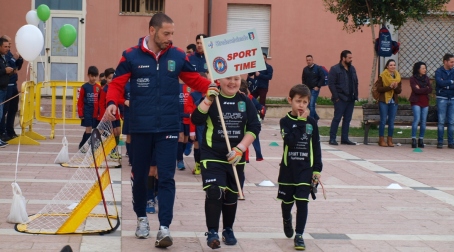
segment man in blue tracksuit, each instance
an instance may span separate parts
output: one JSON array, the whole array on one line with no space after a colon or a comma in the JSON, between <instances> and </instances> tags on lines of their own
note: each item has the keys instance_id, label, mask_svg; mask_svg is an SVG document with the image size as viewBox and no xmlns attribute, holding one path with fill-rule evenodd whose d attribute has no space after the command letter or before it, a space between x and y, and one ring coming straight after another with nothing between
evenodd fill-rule
<instances>
[{"instance_id":1,"label":"man in blue tracksuit","mask_svg":"<svg viewBox=\"0 0 454 252\"><path fill-rule=\"evenodd\" d=\"M250 74L249 74L251 79L252 77L256 82L257 89L251 94L257 99L258 97L259 102L262 106L266 106L266 97L268 90L269 86L269 82L272 78L273 74L273 70L272 66L267 63L267 54L263 52L264 62L265 60L266 69L261 71L258 71L254 73ZM261 119L265 119L264 118L265 115L260 115Z\"/></svg>"},{"instance_id":2,"label":"man in blue tracksuit","mask_svg":"<svg viewBox=\"0 0 454 252\"><path fill-rule=\"evenodd\" d=\"M454 54L445 54L443 58L443 66L437 69L435 73L436 87L436 95L438 114L438 139L437 148L443 148L444 126L446 122L448 125L448 148L454 149L454 141L453 137L454 131L454 65Z\"/></svg>"},{"instance_id":3,"label":"man in blue tracksuit","mask_svg":"<svg viewBox=\"0 0 454 252\"><path fill-rule=\"evenodd\" d=\"M0 122L0 135L3 141L8 141L13 138L17 137L17 136L14 130L14 120L18 109L19 99L19 95L8 102L4 104L2 120ZM14 54L9 50L5 58L9 66L13 68L14 72L10 76L5 100L7 100L14 96L18 94L18 90L17 83L18 78L17 71L20 70L23 64L23 59L18 53ZM1 36L8 41L11 46L11 38L5 35Z\"/></svg>"},{"instance_id":4,"label":"man in blue tracksuit","mask_svg":"<svg viewBox=\"0 0 454 252\"><path fill-rule=\"evenodd\" d=\"M181 121L179 103L179 78L191 88L204 92L217 90L215 85L210 87L210 81L200 76L190 63L184 51L171 45L174 31L174 24L171 18L161 12L151 18L149 25L149 35L139 40L139 44L124 51L115 72L115 77L110 84L106 99L108 106L105 114L114 121L118 103L122 100L126 83L130 80L130 117L129 128L131 136L131 144L133 155L131 176L133 197L133 208L138 218L136 233L137 238L147 238L149 234L149 226L146 213L147 193L147 184L150 167L151 157L155 152L159 181L159 217L160 226L155 244L156 247L167 247L172 245L173 241L170 235L169 229L173 216L173 208L175 197L175 183L174 179L178 137Z\"/></svg>"},{"instance_id":5,"label":"man in blue tracksuit","mask_svg":"<svg viewBox=\"0 0 454 252\"><path fill-rule=\"evenodd\" d=\"M196 70L196 71L206 73L208 72L208 68L207 66L203 48L202 43L202 38L200 37L207 38L208 36L204 34L198 34L196 37L196 45L197 51L193 52L190 56L189 54L189 60Z\"/></svg>"}]
</instances>

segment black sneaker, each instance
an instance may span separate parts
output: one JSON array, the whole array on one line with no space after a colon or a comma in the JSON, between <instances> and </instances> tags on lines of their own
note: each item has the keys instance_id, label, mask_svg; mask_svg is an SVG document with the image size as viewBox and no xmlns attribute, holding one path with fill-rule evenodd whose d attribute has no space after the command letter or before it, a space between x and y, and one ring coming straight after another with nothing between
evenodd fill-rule
<instances>
[{"instance_id":1,"label":"black sneaker","mask_svg":"<svg viewBox=\"0 0 454 252\"><path fill-rule=\"evenodd\" d=\"M207 236L207 244L210 248L215 249L217 249L221 247L219 238L218 233L213 230L215 229L211 229L210 231L205 233L205 236Z\"/></svg>"},{"instance_id":2,"label":"black sneaker","mask_svg":"<svg viewBox=\"0 0 454 252\"><path fill-rule=\"evenodd\" d=\"M222 233L222 238L223 242L227 245L235 245L237 242L237 240L234 235L232 228L225 228Z\"/></svg>"},{"instance_id":3,"label":"black sneaker","mask_svg":"<svg viewBox=\"0 0 454 252\"><path fill-rule=\"evenodd\" d=\"M4 142L1 140L0 141L0 148L3 148L9 145L8 143Z\"/></svg>"},{"instance_id":4,"label":"black sneaker","mask_svg":"<svg viewBox=\"0 0 454 252\"><path fill-rule=\"evenodd\" d=\"M294 234L294 231L292 225L292 215L290 215L290 219L288 220L283 220L283 222L284 232L287 238L292 238Z\"/></svg>"},{"instance_id":5,"label":"black sneaker","mask_svg":"<svg viewBox=\"0 0 454 252\"><path fill-rule=\"evenodd\" d=\"M0 141L6 142L12 139L13 138L9 137L6 133L3 133L0 138L2 140Z\"/></svg>"},{"instance_id":6,"label":"black sneaker","mask_svg":"<svg viewBox=\"0 0 454 252\"><path fill-rule=\"evenodd\" d=\"M448 144L448 148L453 149L454 149L454 144Z\"/></svg>"},{"instance_id":7,"label":"black sneaker","mask_svg":"<svg viewBox=\"0 0 454 252\"><path fill-rule=\"evenodd\" d=\"M296 234L294 240L294 248L297 250L305 250L305 246L304 241L302 237L302 234Z\"/></svg>"},{"instance_id":8,"label":"black sneaker","mask_svg":"<svg viewBox=\"0 0 454 252\"><path fill-rule=\"evenodd\" d=\"M442 149L443 147L443 143L438 143L437 146L438 149Z\"/></svg>"}]
</instances>

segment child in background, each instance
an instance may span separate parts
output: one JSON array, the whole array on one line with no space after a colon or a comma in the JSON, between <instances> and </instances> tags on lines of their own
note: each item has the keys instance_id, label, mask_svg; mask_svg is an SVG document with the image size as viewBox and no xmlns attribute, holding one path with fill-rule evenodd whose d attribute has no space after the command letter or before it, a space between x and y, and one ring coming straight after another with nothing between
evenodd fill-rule
<instances>
[{"instance_id":1,"label":"child in background","mask_svg":"<svg viewBox=\"0 0 454 252\"><path fill-rule=\"evenodd\" d=\"M78 108L78 114L81 121L81 126L85 127L85 131L82 139L79 145L80 150L84 144L88 139L91 135L92 129L97 127L97 119L99 111L99 95L101 91L100 85L96 83L97 78L99 73L97 68L94 66L90 66L88 69L88 73L87 75L89 80L87 83L83 84L80 90L79 96L77 104Z\"/></svg>"},{"instance_id":2,"label":"child in background","mask_svg":"<svg viewBox=\"0 0 454 252\"><path fill-rule=\"evenodd\" d=\"M188 143L189 134L190 114L191 113L188 109L186 104L191 91L190 87L183 83L180 83L180 95L179 99L180 103L181 119L181 123L178 143L177 156L177 168L180 170L184 170L185 168L183 160L183 154L186 148L186 144Z\"/></svg>"},{"instance_id":3,"label":"child in background","mask_svg":"<svg viewBox=\"0 0 454 252\"><path fill-rule=\"evenodd\" d=\"M191 172L195 175L201 175L200 162L200 146L202 141L202 137L205 125L201 125L195 126L191 121L190 126L190 138L193 142L194 150L194 157L195 163L194 170ZM190 94L187 104L188 110L192 113L197 107L206 95L198 91L194 90ZM198 73L203 77L209 79L206 73L202 72Z\"/></svg>"},{"instance_id":4,"label":"child in background","mask_svg":"<svg viewBox=\"0 0 454 252\"><path fill-rule=\"evenodd\" d=\"M111 81L112 81L115 71L113 68L109 68L104 71L106 82L106 86L105 84L103 88L100 95L100 107L99 111L100 111L99 115L98 120L101 120L104 115L106 108L106 97L108 90L108 86ZM119 142L119 137L121 132L120 113L116 113L115 118L116 116L116 120L112 122L113 131L115 138L116 143L118 146ZM111 152L110 157L114 159L119 159L122 157L115 151L115 147ZM119 107L120 111L123 109Z\"/></svg>"},{"instance_id":5,"label":"child in background","mask_svg":"<svg viewBox=\"0 0 454 252\"><path fill-rule=\"evenodd\" d=\"M308 205L309 195L311 191L311 183L315 185L318 183L322 166L321 150L319 133L317 123L313 118L308 116L309 112L308 107L310 99L310 91L308 87L304 85L298 84L291 88L287 102L291 105L292 109L285 117L280 120L280 124L281 134L284 141L284 151L280 166L278 182L279 185L277 198L282 201L281 206L283 221L284 233L289 238L293 237L294 231L292 225L292 218L291 211L295 201L297 206L294 246L295 250L305 250L305 245L302 237L305 227L308 214Z\"/></svg>"},{"instance_id":6,"label":"child in background","mask_svg":"<svg viewBox=\"0 0 454 252\"><path fill-rule=\"evenodd\" d=\"M237 241L233 232L233 224L235 219L237 207L238 189L235 178L232 165L236 166L239 181L244 180L244 170L245 158L243 154L258 134L261 126L254 106L248 98L238 92L240 87L241 79L239 75L231 77L220 79L220 94L215 84L210 85L206 97L192 114L191 119L195 125L205 125L204 136L201 146L201 162L203 166L201 170L203 187L206 193L205 204L205 212L207 228L207 245L213 249L220 248L220 240L218 234L220 216L223 215L223 230L222 235L225 245L235 245ZM218 95L224 118L230 143L233 148L226 151L226 141L218 110L213 97Z\"/></svg>"}]
</instances>

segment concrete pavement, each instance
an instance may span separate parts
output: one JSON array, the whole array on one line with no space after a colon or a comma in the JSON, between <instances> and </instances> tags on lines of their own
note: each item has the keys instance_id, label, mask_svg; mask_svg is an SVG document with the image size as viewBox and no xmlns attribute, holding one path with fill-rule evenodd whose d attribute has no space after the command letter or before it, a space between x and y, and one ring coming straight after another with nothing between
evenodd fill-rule
<instances>
[{"instance_id":1,"label":"concrete pavement","mask_svg":"<svg viewBox=\"0 0 454 252\"><path fill-rule=\"evenodd\" d=\"M325 186L327 197L325 201L319 189L318 199L309 203L309 215L304 237L308 251L454 251L454 150L446 148L439 150L434 146L428 146L420 153L413 152L409 145L390 148L383 148L376 145L330 146L325 141L322 145L324 167L321 179ZM0 251L59 251L65 244L70 244L74 251L162 251L154 247L155 236L158 228L157 214L149 215L152 230L150 239L139 240L134 237L136 218L131 205L132 196L129 179L130 168L127 164L127 157L123 158L123 168L111 170L114 186L120 193L115 195L121 206L121 226L116 232L106 235L31 235L15 232L14 225L5 222L10 210L12 195L11 183L14 179L17 145L11 145L0 150ZM246 200L239 203L234 229L239 244L232 246L222 245L221 251L293 251L293 240L283 235L280 202L276 200L277 187L260 187L256 185L265 179L276 183L282 151L282 142L279 132L278 119L266 118L260 136L264 161L255 161L255 152L251 149L251 162L246 168L246 184L244 190ZM76 170L68 168L63 168L52 163L61 148L62 129L61 124L57 129L55 139L42 141L40 146L21 146L17 180L27 201L27 210L30 215L38 212L62 187ZM175 243L166 251L211 251L205 243L204 193L201 189L201 177L192 175L190 170L194 167L193 157L185 157L186 170L176 172L177 191L173 222L170 228ZM70 155L74 153L84 130L79 126L66 126ZM50 134L50 125L36 123L33 129L46 136ZM390 184L398 184L401 189L389 189ZM280 146L269 146L275 142Z\"/></svg>"}]
</instances>

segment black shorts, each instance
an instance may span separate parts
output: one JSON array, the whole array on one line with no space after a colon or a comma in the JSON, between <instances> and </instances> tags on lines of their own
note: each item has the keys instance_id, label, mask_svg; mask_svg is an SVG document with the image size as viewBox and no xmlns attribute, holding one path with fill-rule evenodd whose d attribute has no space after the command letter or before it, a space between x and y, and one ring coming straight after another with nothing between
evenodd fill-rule
<instances>
[{"instance_id":1,"label":"black shorts","mask_svg":"<svg viewBox=\"0 0 454 252\"><path fill-rule=\"evenodd\" d=\"M234 175L233 168L231 164L218 162L203 162L202 160L201 165L202 165L201 170L203 185L204 190L212 185L216 185L220 188L228 190L234 193L238 193L238 189ZM242 185L245 179L244 172L244 164L236 166L239 181Z\"/></svg>"},{"instance_id":2,"label":"black shorts","mask_svg":"<svg viewBox=\"0 0 454 252\"><path fill-rule=\"evenodd\" d=\"M120 120L114 120L116 121L112 121L112 124L113 128L117 128L122 126L121 125Z\"/></svg>"},{"instance_id":3,"label":"black shorts","mask_svg":"<svg viewBox=\"0 0 454 252\"><path fill-rule=\"evenodd\" d=\"M98 126L99 122L96 118L90 117L82 119L81 120L81 126L85 127L89 127L96 128Z\"/></svg>"},{"instance_id":4,"label":"black shorts","mask_svg":"<svg viewBox=\"0 0 454 252\"><path fill-rule=\"evenodd\" d=\"M310 185L301 185L297 186L291 185L283 185L279 184L278 191L277 199L281 200L285 203L292 203L296 200L301 200L308 201L309 199L310 189Z\"/></svg>"},{"instance_id":5,"label":"black shorts","mask_svg":"<svg viewBox=\"0 0 454 252\"><path fill-rule=\"evenodd\" d=\"M129 117L127 117L125 116L123 120L122 134L124 135L128 135L130 134L129 131Z\"/></svg>"}]
</instances>

